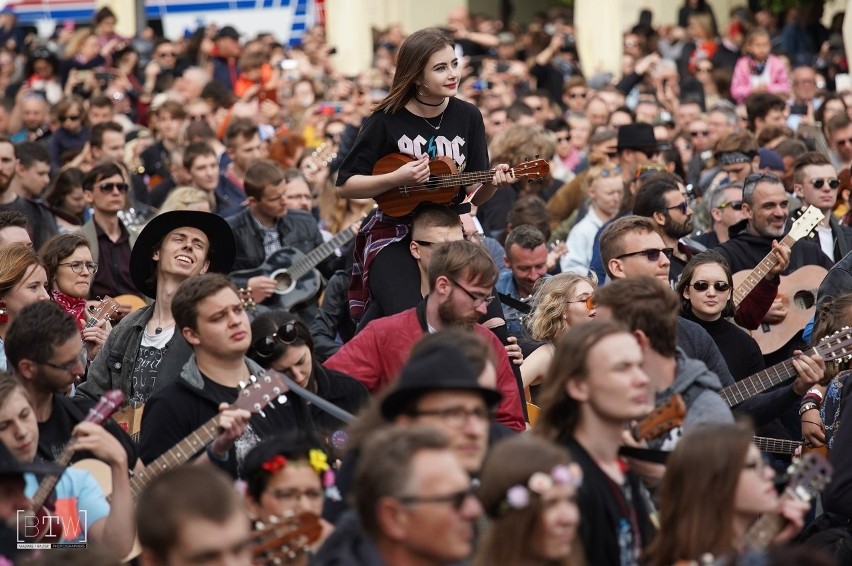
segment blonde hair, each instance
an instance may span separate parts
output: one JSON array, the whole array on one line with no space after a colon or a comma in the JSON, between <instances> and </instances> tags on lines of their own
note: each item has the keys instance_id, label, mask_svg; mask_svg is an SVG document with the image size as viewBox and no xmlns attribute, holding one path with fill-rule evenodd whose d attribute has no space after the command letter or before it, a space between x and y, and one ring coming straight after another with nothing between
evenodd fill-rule
<instances>
[{"instance_id":1,"label":"blonde hair","mask_svg":"<svg viewBox=\"0 0 852 566\"><path fill-rule=\"evenodd\" d=\"M540 155L542 159L551 159L555 152L556 146L555 135L539 126L532 127L518 124L509 127L494 137L488 149L492 164L505 163L515 165L527 160L536 155Z\"/></svg>"},{"instance_id":2,"label":"blonde hair","mask_svg":"<svg viewBox=\"0 0 852 566\"><path fill-rule=\"evenodd\" d=\"M553 342L565 333L569 328L568 324L564 317L567 304L579 283L586 282L594 289L596 285L596 281L588 277L572 273L561 273L545 280L539 287L533 299L535 306L528 320L527 326L533 339L540 341Z\"/></svg>"},{"instance_id":3,"label":"blonde hair","mask_svg":"<svg viewBox=\"0 0 852 566\"><path fill-rule=\"evenodd\" d=\"M195 187L183 186L173 189L163 203L159 211L161 213L178 210L190 210L190 206L197 203L206 202L210 207L210 212L215 211L215 204L213 201L213 193L204 191Z\"/></svg>"}]
</instances>

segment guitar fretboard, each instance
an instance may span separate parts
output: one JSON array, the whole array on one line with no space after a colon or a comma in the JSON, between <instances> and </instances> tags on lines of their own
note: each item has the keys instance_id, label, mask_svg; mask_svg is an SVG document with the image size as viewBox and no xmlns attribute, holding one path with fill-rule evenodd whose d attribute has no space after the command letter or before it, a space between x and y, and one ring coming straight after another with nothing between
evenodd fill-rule
<instances>
[{"instance_id":1,"label":"guitar fretboard","mask_svg":"<svg viewBox=\"0 0 852 566\"><path fill-rule=\"evenodd\" d=\"M720 390L719 394L729 405L733 407L758 394L797 376L795 368L790 359L770 367ZM804 353L810 356L819 353L813 348Z\"/></svg>"},{"instance_id":2,"label":"guitar fretboard","mask_svg":"<svg viewBox=\"0 0 852 566\"><path fill-rule=\"evenodd\" d=\"M54 489L60 478L60 475L51 475L43 477L32 499L33 509L37 510L41 509ZM75 452L73 439L65 448L55 462L63 467L69 464Z\"/></svg>"},{"instance_id":3,"label":"guitar fretboard","mask_svg":"<svg viewBox=\"0 0 852 566\"><path fill-rule=\"evenodd\" d=\"M304 257L295 262L287 271L290 275L292 280L296 281L311 271L337 249L349 242L355 236L355 232L351 226L336 235L330 240L315 248Z\"/></svg>"},{"instance_id":4,"label":"guitar fretboard","mask_svg":"<svg viewBox=\"0 0 852 566\"><path fill-rule=\"evenodd\" d=\"M737 308L740 304L757 285L777 263L778 259L774 252L770 252L747 276L734 290L733 295L733 299L734 307ZM796 240L788 234L784 237L780 243L789 247L792 247Z\"/></svg>"},{"instance_id":5,"label":"guitar fretboard","mask_svg":"<svg viewBox=\"0 0 852 566\"><path fill-rule=\"evenodd\" d=\"M797 441L767 437L754 436L754 445L760 450L764 452L768 452L778 454L792 454L802 445L802 441Z\"/></svg>"},{"instance_id":6,"label":"guitar fretboard","mask_svg":"<svg viewBox=\"0 0 852 566\"><path fill-rule=\"evenodd\" d=\"M219 414L208 421L140 471L135 473L130 483L132 497L136 500L145 487L155 478L164 472L184 464L215 439L219 432Z\"/></svg>"}]
</instances>

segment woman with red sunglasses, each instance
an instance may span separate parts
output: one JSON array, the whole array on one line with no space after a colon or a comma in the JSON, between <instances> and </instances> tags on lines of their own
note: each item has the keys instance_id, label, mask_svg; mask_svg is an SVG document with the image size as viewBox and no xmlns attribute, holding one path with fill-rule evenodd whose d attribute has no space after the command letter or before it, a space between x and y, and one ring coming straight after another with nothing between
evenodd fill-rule
<instances>
[{"instance_id":1,"label":"woman with red sunglasses","mask_svg":"<svg viewBox=\"0 0 852 566\"><path fill-rule=\"evenodd\" d=\"M723 356L734 379L738 381L765 369L763 357L757 342L748 334L725 318L734 315L732 275L725 259L716 252L711 250L696 255L686 265L676 286L676 290L682 301L682 311L681 316L702 326L713 338Z\"/></svg>"}]
</instances>

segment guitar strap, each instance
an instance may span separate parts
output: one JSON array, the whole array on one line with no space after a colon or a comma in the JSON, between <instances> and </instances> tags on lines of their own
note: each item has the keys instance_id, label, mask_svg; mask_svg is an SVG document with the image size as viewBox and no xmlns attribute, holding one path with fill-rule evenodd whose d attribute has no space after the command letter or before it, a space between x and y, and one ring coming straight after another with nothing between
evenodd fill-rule
<instances>
[{"instance_id":1,"label":"guitar strap","mask_svg":"<svg viewBox=\"0 0 852 566\"><path fill-rule=\"evenodd\" d=\"M355 416L341 408L300 386L290 377L289 372L281 372L284 381L290 391L341 421L348 424L354 420Z\"/></svg>"},{"instance_id":2,"label":"guitar strap","mask_svg":"<svg viewBox=\"0 0 852 566\"><path fill-rule=\"evenodd\" d=\"M530 314L532 311L532 306L519 300L512 297L504 293L498 292L498 295L501 302L502 303L514 309L523 314Z\"/></svg>"}]
</instances>

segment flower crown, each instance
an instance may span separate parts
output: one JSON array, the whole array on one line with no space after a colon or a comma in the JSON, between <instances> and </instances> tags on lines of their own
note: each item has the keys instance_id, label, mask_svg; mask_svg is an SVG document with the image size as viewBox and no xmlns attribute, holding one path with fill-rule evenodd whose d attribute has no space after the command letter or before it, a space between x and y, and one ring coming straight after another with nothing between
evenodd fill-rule
<instances>
[{"instance_id":1,"label":"flower crown","mask_svg":"<svg viewBox=\"0 0 852 566\"><path fill-rule=\"evenodd\" d=\"M335 476L334 472L329 465L327 455L322 450L316 449L310 449L308 455L308 464L322 479L326 497L335 501L341 501L340 493L336 485ZM282 455L278 454L270 458L261 464L261 469L273 475L288 465L288 460Z\"/></svg>"},{"instance_id":2,"label":"flower crown","mask_svg":"<svg viewBox=\"0 0 852 566\"><path fill-rule=\"evenodd\" d=\"M544 472L534 472L525 485L517 484L507 490L505 499L501 502L500 509L501 514L513 509L520 510L529 506L531 493L543 495L555 486L572 485L576 488L582 484L582 471L576 463L568 465L561 464L554 467L549 474Z\"/></svg>"}]
</instances>

